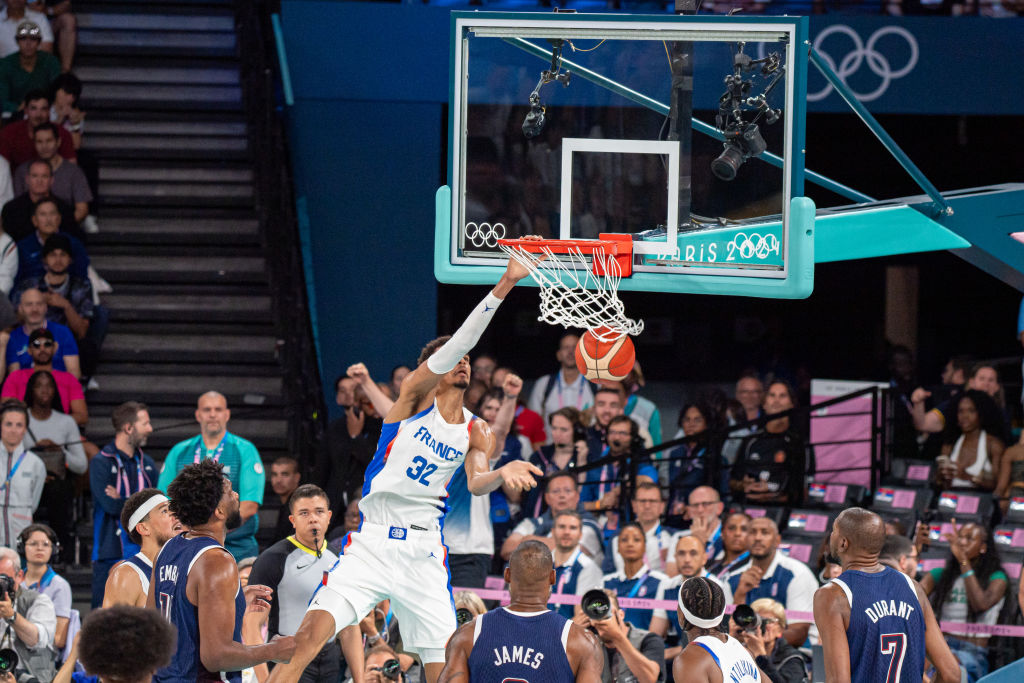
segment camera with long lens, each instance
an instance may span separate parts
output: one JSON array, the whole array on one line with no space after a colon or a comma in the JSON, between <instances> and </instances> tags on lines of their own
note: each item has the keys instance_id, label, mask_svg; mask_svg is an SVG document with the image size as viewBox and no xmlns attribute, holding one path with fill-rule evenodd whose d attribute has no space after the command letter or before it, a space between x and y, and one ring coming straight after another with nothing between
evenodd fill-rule
<instances>
[{"instance_id":1,"label":"camera with long lens","mask_svg":"<svg viewBox=\"0 0 1024 683\"><path fill-rule=\"evenodd\" d=\"M731 618L743 631L763 635L766 626L759 615L748 605L742 604L736 606Z\"/></svg>"},{"instance_id":2,"label":"camera with long lens","mask_svg":"<svg viewBox=\"0 0 1024 683\"><path fill-rule=\"evenodd\" d=\"M464 607L456 608L455 616L456 616L457 625L460 626L473 620L474 616L470 610Z\"/></svg>"},{"instance_id":3,"label":"camera with long lens","mask_svg":"<svg viewBox=\"0 0 1024 683\"><path fill-rule=\"evenodd\" d=\"M398 681L401 676L401 671L399 661L396 659L389 659L379 668L381 675L385 677L387 680Z\"/></svg>"},{"instance_id":4,"label":"camera with long lens","mask_svg":"<svg viewBox=\"0 0 1024 683\"><path fill-rule=\"evenodd\" d=\"M724 181L730 181L734 179L743 163L750 158L758 156L766 150L767 145L757 124L751 124L742 130L735 129L724 132L725 139L723 152L711 162L711 169L715 176Z\"/></svg>"},{"instance_id":5,"label":"camera with long lens","mask_svg":"<svg viewBox=\"0 0 1024 683\"><path fill-rule=\"evenodd\" d=\"M17 587L13 579L5 574L0 574L0 596L6 596L7 599L12 601L16 598Z\"/></svg>"},{"instance_id":6,"label":"camera with long lens","mask_svg":"<svg viewBox=\"0 0 1024 683\"><path fill-rule=\"evenodd\" d=\"M586 616L593 621L602 621L611 617L611 609L612 605L609 597L602 589L593 589L586 592L581 599L581 609Z\"/></svg>"},{"instance_id":7,"label":"camera with long lens","mask_svg":"<svg viewBox=\"0 0 1024 683\"><path fill-rule=\"evenodd\" d=\"M19 658L16 652L10 648L0 649L0 674L4 674L12 672L16 669L19 662Z\"/></svg>"}]
</instances>

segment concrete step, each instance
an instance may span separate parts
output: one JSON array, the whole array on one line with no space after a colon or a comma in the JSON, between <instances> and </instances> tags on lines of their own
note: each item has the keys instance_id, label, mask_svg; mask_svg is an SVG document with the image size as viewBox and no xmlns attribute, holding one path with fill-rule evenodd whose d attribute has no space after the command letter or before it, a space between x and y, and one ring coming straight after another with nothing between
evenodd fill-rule
<instances>
[{"instance_id":1,"label":"concrete step","mask_svg":"<svg viewBox=\"0 0 1024 683\"><path fill-rule=\"evenodd\" d=\"M105 135L208 137L246 137L246 123L239 121L192 120L186 121L150 120L141 119L125 120L98 118L89 116L88 123L89 146L92 147L93 137Z\"/></svg>"},{"instance_id":2,"label":"concrete step","mask_svg":"<svg viewBox=\"0 0 1024 683\"><path fill-rule=\"evenodd\" d=\"M111 198L130 198L150 200L154 202L179 201L209 201L220 200L226 203L251 202L253 195L252 183L202 182L156 182L152 181L130 182L108 182L101 179L99 186L99 196L107 201Z\"/></svg>"},{"instance_id":3,"label":"concrete step","mask_svg":"<svg viewBox=\"0 0 1024 683\"><path fill-rule=\"evenodd\" d=\"M200 284L215 282L247 282L261 284L265 283L267 274L264 259L255 257L212 257L181 256L145 257L122 255L108 255L98 254L90 259L94 267L111 283L132 282L192 282Z\"/></svg>"},{"instance_id":4,"label":"concrete step","mask_svg":"<svg viewBox=\"0 0 1024 683\"><path fill-rule=\"evenodd\" d=\"M181 320L272 322L272 305L270 296L237 296L226 295L204 296L183 294L177 295L147 295L120 293L115 289L115 293L103 295L104 304L111 308L111 321L146 321Z\"/></svg>"},{"instance_id":5,"label":"concrete step","mask_svg":"<svg viewBox=\"0 0 1024 683\"><path fill-rule=\"evenodd\" d=\"M91 109L133 109L137 108L161 110L166 109L202 110L213 109L240 110L242 106L241 88L237 86L219 85L153 85L142 87L135 84L125 85L105 83L85 84L83 88L83 99L87 99Z\"/></svg>"},{"instance_id":6,"label":"concrete step","mask_svg":"<svg viewBox=\"0 0 1024 683\"><path fill-rule=\"evenodd\" d=\"M201 376L213 373L227 377L280 377L280 366L276 361L266 362L241 362L238 357L219 352L208 343L207 357L201 362L193 360L153 359L145 358L135 362L104 359L98 368L101 374L149 376L155 382L161 382L164 377L175 376Z\"/></svg>"},{"instance_id":7,"label":"concrete step","mask_svg":"<svg viewBox=\"0 0 1024 683\"><path fill-rule=\"evenodd\" d=\"M234 32L234 21L231 16L211 16L199 14L163 14L100 12L76 12L79 30L100 29L113 30L154 31L166 32L170 31L213 32Z\"/></svg>"},{"instance_id":8,"label":"concrete step","mask_svg":"<svg viewBox=\"0 0 1024 683\"><path fill-rule=\"evenodd\" d=\"M261 399L264 405L281 403L282 381L280 377L241 377L217 374L188 375L184 374L161 376L156 379L146 374L106 374L101 367L96 376L100 389L89 394L88 401L95 393L103 402L137 400L156 405L173 404L181 405L194 404L198 396L212 389L216 389L227 397L229 404L236 403L241 404Z\"/></svg>"},{"instance_id":9,"label":"concrete step","mask_svg":"<svg viewBox=\"0 0 1024 683\"><path fill-rule=\"evenodd\" d=\"M110 362L133 362L137 361L154 362L211 362L211 353L232 363L274 363L277 339L271 336L221 335L214 340L205 335L150 335L117 333L108 338L103 347L103 359L105 365Z\"/></svg>"},{"instance_id":10,"label":"concrete step","mask_svg":"<svg viewBox=\"0 0 1024 683\"><path fill-rule=\"evenodd\" d=\"M156 56L154 55L232 57L235 53L235 36L233 32L216 32L164 31L140 31L132 29L88 29L80 28L78 34L78 50L84 55L105 54L110 55L118 54L128 56Z\"/></svg>"},{"instance_id":11,"label":"concrete step","mask_svg":"<svg viewBox=\"0 0 1024 683\"><path fill-rule=\"evenodd\" d=\"M76 75L84 82L90 84L115 84L134 83L147 86L154 85L180 84L201 85L238 86L240 78L239 70L235 68L225 68L217 66L184 68L178 67L86 65L75 68ZM93 127L91 119L89 125L91 131Z\"/></svg>"},{"instance_id":12,"label":"concrete step","mask_svg":"<svg viewBox=\"0 0 1024 683\"><path fill-rule=\"evenodd\" d=\"M102 164L99 170L100 182L116 182L139 183L147 182L188 183L251 184L253 180L253 171L248 165L230 166L183 166L166 163L162 165L128 166L109 164Z\"/></svg>"},{"instance_id":13,"label":"concrete step","mask_svg":"<svg viewBox=\"0 0 1024 683\"><path fill-rule=\"evenodd\" d=\"M130 244L151 245L187 244L196 245L217 245L236 240L243 244L259 246L258 222L254 220L239 221L221 220L213 220L181 221L153 219L103 218L100 222L100 232L89 236L90 250L98 247Z\"/></svg>"}]
</instances>

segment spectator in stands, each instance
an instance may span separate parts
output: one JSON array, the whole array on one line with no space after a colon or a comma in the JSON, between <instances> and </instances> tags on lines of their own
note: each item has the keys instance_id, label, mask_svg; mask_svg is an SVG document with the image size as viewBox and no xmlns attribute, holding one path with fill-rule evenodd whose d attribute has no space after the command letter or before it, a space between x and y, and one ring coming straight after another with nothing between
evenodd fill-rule
<instances>
[{"instance_id":1,"label":"spectator in stands","mask_svg":"<svg viewBox=\"0 0 1024 683\"><path fill-rule=\"evenodd\" d=\"M658 444L662 443L661 415L656 405L649 399L639 396L638 392L645 386L645 381L639 361L635 361L633 368L624 381L623 385L627 395L623 411L625 415L629 416L637 422L639 426L650 434L653 444Z\"/></svg>"},{"instance_id":2,"label":"spectator in stands","mask_svg":"<svg viewBox=\"0 0 1024 683\"><path fill-rule=\"evenodd\" d=\"M723 592L726 604L732 604L733 600L732 593L727 583L709 573L705 568L707 557L704 544L695 536L678 537L673 552L673 566L678 568L678 574L663 581L656 599L661 600L677 601L680 588L684 581L695 576L703 576L719 585ZM666 661L670 661L680 653L685 644L682 640L682 634L676 610L654 609L651 622L650 631L664 637L669 637L674 645L665 650Z\"/></svg>"},{"instance_id":3,"label":"spectator in stands","mask_svg":"<svg viewBox=\"0 0 1024 683\"><path fill-rule=\"evenodd\" d=\"M503 388L490 389L481 400L475 413L490 425L496 446L489 456L491 470L496 469L511 461L527 459L530 449L530 441L518 433L514 417L522 387L522 380L516 374L506 374ZM501 487L490 493L487 497L494 541L501 544L510 531L513 517L518 517L522 497L521 492ZM481 506L479 496L463 500L473 506ZM487 531L481 531L478 536L482 540ZM457 507L453 506L451 512L458 512ZM493 545L489 555L493 557Z\"/></svg>"},{"instance_id":4,"label":"spectator in stands","mask_svg":"<svg viewBox=\"0 0 1024 683\"><path fill-rule=\"evenodd\" d=\"M77 38L77 19L72 11L71 0L35 0L35 4L41 7L45 5L45 14L50 18L54 35L55 33L57 53L60 57L61 73L69 73L73 67Z\"/></svg>"},{"instance_id":5,"label":"spectator in stands","mask_svg":"<svg viewBox=\"0 0 1024 683\"><path fill-rule=\"evenodd\" d=\"M575 348L580 338L575 334L570 332L560 338L556 357L560 368L554 373L540 378L535 382L528 404L531 410L541 415L546 422L552 412L566 406L573 407L581 411L591 407L595 398L591 385L579 371L575 363Z\"/></svg>"},{"instance_id":6,"label":"spectator in stands","mask_svg":"<svg viewBox=\"0 0 1024 683\"><path fill-rule=\"evenodd\" d=\"M42 494L42 501L47 511L49 522L64 548L70 550L72 546L73 507L76 492L75 481L71 476L85 473L88 468L88 459L77 424L70 416L61 411L57 386L53 375L45 370L39 370L28 381L25 398L29 411L29 419L24 444L42 459L46 468L46 482Z\"/></svg>"},{"instance_id":7,"label":"spectator in stands","mask_svg":"<svg viewBox=\"0 0 1024 683\"><path fill-rule=\"evenodd\" d=\"M0 287L1 299L7 299L13 289L18 269L18 257L17 244L13 237L2 230L0 225ZM13 197L13 193L4 191L10 188L10 183L4 184L6 181L5 170L8 163L0 156L0 204L7 204ZM2 304L5 309L8 305Z\"/></svg>"},{"instance_id":8,"label":"spectator in stands","mask_svg":"<svg viewBox=\"0 0 1024 683\"><path fill-rule=\"evenodd\" d=\"M957 431L952 433L940 452L937 470L938 483L943 488L969 488L988 491L995 489L1004 447L1003 441L992 432L1001 432L1001 420L994 402L984 391L969 389L957 400Z\"/></svg>"},{"instance_id":9,"label":"spectator in stands","mask_svg":"<svg viewBox=\"0 0 1024 683\"><path fill-rule=\"evenodd\" d=\"M68 372L77 378L81 376L81 370L78 347L73 334L70 329L58 323L49 322L46 318L47 306L44 294L37 289L26 289L21 294L18 308L23 324L11 331L5 354L9 373L25 368L31 368L34 361L28 350L31 334L38 329L48 330L51 334L48 339L43 335L30 342L46 348L48 340L53 343L52 368Z\"/></svg>"},{"instance_id":10,"label":"spectator in stands","mask_svg":"<svg viewBox=\"0 0 1024 683\"><path fill-rule=\"evenodd\" d=\"M81 234L74 219L74 207L62 199L54 196L52 192L53 178L53 170L47 162L40 160L31 160L25 164L26 171L25 184L26 190L4 205L1 213L4 229L19 244L30 236L38 229L33 219L39 202L45 200L52 200L57 208L58 216L56 227L47 231L47 235L60 231L69 235ZM18 277L23 277L21 269ZM40 239L40 245L45 238Z\"/></svg>"},{"instance_id":11,"label":"spectator in stands","mask_svg":"<svg viewBox=\"0 0 1024 683\"><path fill-rule=\"evenodd\" d=\"M664 661L665 657L664 642L659 636L635 625L628 617L629 610L620 610L616 591L605 588L611 604L610 617L600 621L591 621L584 613L573 619L578 625L592 629L601 641L604 654L604 664L602 680L611 683L662 683L665 679Z\"/></svg>"},{"instance_id":12,"label":"spectator in stands","mask_svg":"<svg viewBox=\"0 0 1024 683\"><path fill-rule=\"evenodd\" d=\"M0 129L0 154L7 159L12 169L16 169L22 164L35 158L36 154L34 136L35 127L50 120L50 111L51 103L50 96L46 91L32 90L24 96L24 119L12 122ZM62 127L58 152L68 161L75 161L76 154L72 137ZM6 229L7 222L5 219L4 224Z\"/></svg>"},{"instance_id":13,"label":"spectator in stands","mask_svg":"<svg viewBox=\"0 0 1024 683\"><path fill-rule=\"evenodd\" d=\"M1005 450L1001 459L997 483L994 493L1001 509L1004 514L1008 511L1010 499L1024 497L1024 444L1019 441Z\"/></svg>"},{"instance_id":14,"label":"spectator in stands","mask_svg":"<svg viewBox=\"0 0 1024 683\"><path fill-rule=\"evenodd\" d=\"M232 489L239 493L241 525L227 533L224 546L237 560L259 554L255 535L258 527L257 512L263 501L266 479L260 454L251 442L228 431L227 426L231 415L225 396L215 391L208 391L198 398L195 418L200 426L200 434L177 444L168 452L160 473L158 488L166 493L171 482L185 466L210 458L223 465L225 476L231 481Z\"/></svg>"},{"instance_id":15,"label":"spectator in stands","mask_svg":"<svg viewBox=\"0 0 1024 683\"><path fill-rule=\"evenodd\" d=\"M12 547L21 531L33 522L33 516L40 500L46 476L46 468L41 459L31 451L25 448L24 441L28 419L28 410L21 401L8 401L0 406L0 471L7 473L4 494L0 502L0 545Z\"/></svg>"},{"instance_id":16,"label":"spectator in stands","mask_svg":"<svg viewBox=\"0 0 1024 683\"><path fill-rule=\"evenodd\" d=\"M535 450L547 441L544 420L539 414L527 407L524 397L520 394L515 412L515 421L519 434L527 438L531 444L531 450ZM508 374L518 374L513 369L506 366L500 366L492 372L490 385L493 389L503 387L504 379Z\"/></svg>"},{"instance_id":17,"label":"spectator in stands","mask_svg":"<svg viewBox=\"0 0 1024 683\"><path fill-rule=\"evenodd\" d=\"M542 446L536 450L530 458L530 462L540 468L546 476L586 464L589 450L585 430L579 411L571 407L563 407L549 414L549 431L551 435L551 443ZM544 498L536 490L527 493L523 501L523 509L526 515L538 516L544 512Z\"/></svg>"},{"instance_id":18,"label":"spectator in stands","mask_svg":"<svg viewBox=\"0 0 1024 683\"><path fill-rule=\"evenodd\" d=\"M287 537L294 527L289 519L290 514L288 502L292 494L299 486L301 479L301 474L298 461L290 456L280 456L272 462L270 469L270 485L275 496L264 505L264 509L279 508L274 533L274 542ZM327 533L325 528L322 533Z\"/></svg>"},{"instance_id":19,"label":"spectator in stands","mask_svg":"<svg viewBox=\"0 0 1024 683\"><path fill-rule=\"evenodd\" d=\"M550 475L546 481L544 497L548 510L538 517L523 519L514 529L502 545L500 555L506 561L523 540L539 540L554 548L556 543L550 536L554 522L554 515L567 510L578 510L580 501L579 485L575 476L570 471ZM583 524L581 547L600 567L604 557L601 531L593 517L581 512Z\"/></svg>"},{"instance_id":20,"label":"spectator in stands","mask_svg":"<svg viewBox=\"0 0 1024 683\"><path fill-rule=\"evenodd\" d=\"M950 544L951 554L944 567L931 570L923 576L921 584L928 596L940 622L966 623L992 625L996 624L1006 596L1009 580L1003 568L991 529L972 522L957 528L954 521L954 532L945 536ZM967 674L967 683L973 683L988 672L988 635L972 635L968 632L946 631L946 642Z\"/></svg>"},{"instance_id":21,"label":"spectator in stands","mask_svg":"<svg viewBox=\"0 0 1024 683\"><path fill-rule=\"evenodd\" d=\"M492 386L492 374L497 367L497 363L494 357L489 354L484 353L477 356L472 362L471 373L472 378L483 382L489 386Z\"/></svg>"},{"instance_id":22,"label":"spectator in stands","mask_svg":"<svg viewBox=\"0 0 1024 683\"><path fill-rule=\"evenodd\" d=\"M84 172L77 164L66 161L57 151L59 140L60 128L54 123L48 121L34 128L33 138L38 159L49 162L52 170L52 181L50 191L52 195L72 206L74 223L81 223L89 213L89 203L93 201L93 195ZM13 175L14 193L19 196L28 190L27 181L29 161L17 168Z\"/></svg>"},{"instance_id":23,"label":"spectator in stands","mask_svg":"<svg viewBox=\"0 0 1024 683\"><path fill-rule=\"evenodd\" d=\"M611 457L621 459L608 462L601 467L587 470L580 495L586 509L591 512L618 508L620 489L617 479L621 460L641 444L638 427L632 419L621 414L611 418L607 428L607 447L599 453L601 458ZM598 392L598 398L615 395L607 392Z\"/></svg>"},{"instance_id":24,"label":"spectator in stands","mask_svg":"<svg viewBox=\"0 0 1024 683\"><path fill-rule=\"evenodd\" d=\"M0 573L12 580L17 588L14 599L0 601L0 616L9 626L10 631L5 639L18 655L18 663L13 672L15 680L32 681L51 681L55 675L54 652L50 649L56 629L54 605L49 597L39 592L21 587L24 578L20 555L9 547L0 547Z\"/></svg>"},{"instance_id":25,"label":"spectator in stands","mask_svg":"<svg viewBox=\"0 0 1024 683\"><path fill-rule=\"evenodd\" d=\"M773 683L804 683L807 679L807 672L804 658L798 650L787 642L783 635L788 623L783 605L770 598L762 598L753 602L750 606L761 619L761 628L741 629L734 620L730 622L730 634L742 643L754 657L757 664Z\"/></svg>"},{"instance_id":26,"label":"spectator in stands","mask_svg":"<svg viewBox=\"0 0 1024 683\"><path fill-rule=\"evenodd\" d=\"M584 551L581 542L585 527L582 515L577 510L563 510L554 516L552 535L554 543L553 554L556 576L555 593L582 596L586 591L603 587L603 575L600 568ZM580 607L566 604L551 608L568 618L580 613Z\"/></svg>"},{"instance_id":27,"label":"spectator in stands","mask_svg":"<svg viewBox=\"0 0 1024 683\"><path fill-rule=\"evenodd\" d=\"M652 482L642 482L637 484L631 502L633 518L645 532L645 565L662 573L666 573L666 566L672 558L671 540L674 535L674 530L664 527L660 521L665 509L665 504L659 485ZM613 565L605 568L609 571L613 570L620 571L624 569L622 557L618 550L618 536L612 539L610 557Z\"/></svg>"},{"instance_id":28,"label":"spectator in stands","mask_svg":"<svg viewBox=\"0 0 1024 683\"><path fill-rule=\"evenodd\" d=\"M752 520L750 516L743 512L733 512L727 516L722 526L721 536L723 549L709 564L709 570L720 578L725 577L749 558L750 543L749 534L749 525Z\"/></svg>"},{"instance_id":29,"label":"spectator in stands","mask_svg":"<svg viewBox=\"0 0 1024 683\"><path fill-rule=\"evenodd\" d=\"M918 552L912 541L904 535L886 535L885 542L879 555L879 562L916 579L918 574Z\"/></svg>"},{"instance_id":30,"label":"spectator in stands","mask_svg":"<svg viewBox=\"0 0 1024 683\"><path fill-rule=\"evenodd\" d=\"M722 554L723 546L721 516L724 510L724 505L718 492L714 488L707 486L699 486L691 492L685 510L684 518L690 521L689 529L677 532L671 540L670 547L674 547L680 537L694 535L704 544L707 559L712 560ZM679 572L670 556L665 572L671 577Z\"/></svg>"},{"instance_id":31,"label":"spectator in stands","mask_svg":"<svg viewBox=\"0 0 1024 683\"><path fill-rule=\"evenodd\" d=\"M756 375L750 374L745 374L737 381L735 391L735 398L743 408L745 420L755 420L763 414L762 405L764 394L764 385Z\"/></svg>"},{"instance_id":32,"label":"spectator in stands","mask_svg":"<svg viewBox=\"0 0 1024 683\"><path fill-rule=\"evenodd\" d=\"M97 677L99 683L142 683L151 680L156 671L168 665L175 653L177 640L176 629L156 610L126 606L118 606L92 612L84 621L78 646L80 659L87 672Z\"/></svg>"},{"instance_id":33,"label":"spectator in stands","mask_svg":"<svg viewBox=\"0 0 1024 683\"><path fill-rule=\"evenodd\" d=\"M33 277L42 277L47 273L43 260L43 248L47 240L52 236L57 235L60 225L60 217L57 200L47 196L36 203L31 220L35 228L34 232L18 242L19 264L17 279L18 283ZM81 242L76 238L68 234L64 234L70 245L60 241L62 249L69 246L72 258L67 272L83 280L87 280L90 260ZM39 168L39 164L33 164L33 168Z\"/></svg>"},{"instance_id":34,"label":"spectator in stands","mask_svg":"<svg viewBox=\"0 0 1024 683\"><path fill-rule=\"evenodd\" d=\"M646 535L642 526L636 522L628 522L622 525L617 536L615 548L620 557L622 569L604 576L604 588L612 590L620 597L645 598L654 599L661 589L662 582L669 578L662 573L648 566L646 562ZM652 614L650 610L630 608L625 610L625 620L635 626L650 626Z\"/></svg>"},{"instance_id":35,"label":"spectator in stands","mask_svg":"<svg viewBox=\"0 0 1024 683\"><path fill-rule=\"evenodd\" d=\"M27 352L33 362L31 367L12 371L7 376L0 391L0 398L13 398L25 401L29 379L38 371L48 371L55 382L62 412L70 415L79 427L85 427L88 421L88 412L81 384L70 372L53 369L53 360L57 347L52 330L45 328L40 328L33 331L28 338Z\"/></svg>"},{"instance_id":36,"label":"spectator in stands","mask_svg":"<svg viewBox=\"0 0 1024 683\"><path fill-rule=\"evenodd\" d=\"M82 92L82 83L73 73L64 73L55 80L52 85L50 121L56 124L71 136L73 147L77 153L82 145L85 113L80 109L79 102ZM85 159L78 159L83 169L89 176L89 171ZM91 187L95 187L95 173L91 177Z\"/></svg>"},{"instance_id":37,"label":"spectator in stands","mask_svg":"<svg viewBox=\"0 0 1024 683\"><path fill-rule=\"evenodd\" d=\"M18 539L19 552L24 559L26 569L20 586L47 596L53 604L56 618L56 626L52 642L53 648L60 659L60 654L66 647L72 607L72 592L69 582L54 570L50 563L57 561L56 552L60 544L54 530L43 524L32 524L23 530Z\"/></svg>"},{"instance_id":38,"label":"spectator in stands","mask_svg":"<svg viewBox=\"0 0 1024 683\"><path fill-rule=\"evenodd\" d=\"M154 461L140 450L153 430L147 406L141 402L129 401L116 407L112 413L111 420L115 433L113 441L106 445L89 463L90 487L93 501L92 608L99 607L102 603L107 575L114 564L139 552L141 548L120 532L120 519L124 502L134 493L153 486L157 479L157 471Z\"/></svg>"},{"instance_id":39,"label":"spectator in stands","mask_svg":"<svg viewBox=\"0 0 1024 683\"><path fill-rule=\"evenodd\" d=\"M48 90L61 71L59 61L49 52L40 50L42 34L40 27L32 21L23 21L16 29L16 39L19 51L0 58L0 106L5 115L9 115L19 109L26 94L33 90Z\"/></svg>"},{"instance_id":40,"label":"spectator in stands","mask_svg":"<svg viewBox=\"0 0 1024 683\"><path fill-rule=\"evenodd\" d=\"M402 382L412 369L405 365L397 365L391 372L389 384L393 395L397 397L399 395Z\"/></svg>"},{"instance_id":41,"label":"spectator in stands","mask_svg":"<svg viewBox=\"0 0 1024 683\"><path fill-rule=\"evenodd\" d=\"M18 27L24 22L32 22L40 29L41 37L40 49L52 53L53 49L54 39L51 27L46 15L38 10L38 4L33 2L34 8L27 9L27 0L6 0L4 9L0 10L0 56L6 56L18 51L16 36Z\"/></svg>"},{"instance_id":42,"label":"spectator in stands","mask_svg":"<svg viewBox=\"0 0 1024 683\"><path fill-rule=\"evenodd\" d=\"M464 407L468 410L473 411L490 388L488 384L478 379L472 379L464 394Z\"/></svg>"},{"instance_id":43,"label":"spectator in stands","mask_svg":"<svg viewBox=\"0 0 1024 683\"><path fill-rule=\"evenodd\" d=\"M327 492L333 511L341 510L349 501L358 496L362 488L364 473L376 450L383 422L379 416L367 414L366 409L374 407L365 394L360 404L356 402L355 392L359 384L355 379L342 374L335 382L336 402L344 411L344 415L328 424L325 440L316 455L314 481ZM339 524L343 520L337 519L334 523ZM334 518L343 517L335 513Z\"/></svg>"},{"instance_id":44,"label":"spectator in stands","mask_svg":"<svg viewBox=\"0 0 1024 683\"><path fill-rule=\"evenodd\" d=\"M744 501L765 504L799 505L803 498L804 478L806 456L803 437L791 426L791 417L780 417L767 422L763 430L747 438L746 444L740 450L739 456L731 471L730 486L733 492ZM796 398L789 384L777 379L769 385L764 401L764 410L769 415L783 412L796 407Z\"/></svg>"},{"instance_id":45,"label":"spectator in stands","mask_svg":"<svg viewBox=\"0 0 1024 683\"><path fill-rule=\"evenodd\" d=\"M706 404L694 402L684 406L679 415L679 424L685 436L697 438L670 450L667 456L666 480L670 487L670 514L681 514L691 493L700 486L710 485L716 488L722 487L723 464L714 440L709 432L719 426L711 410Z\"/></svg>"},{"instance_id":46,"label":"spectator in stands","mask_svg":"<svg viewBox=\"0 0 1024 683\"><path fill-rule=\"evenodd\" d=\"M892 345L888 351L888 379L890 399L893 406L893 457L913 458L918 456L917 432L914 427L912 415L905 408L911 406L911 397L916 386L914 354L908 347L901 345Z\"/></svg>"},{"instance_id":47,"label":"spectator in stands","mask_svg":"<svg viewBox=\"0 0 1024 683\"><path fill-rule=\"evenodd\" d=\"M925 411L925 403L928 398L934 398L934 393L921 388L915 389L911 396L911 412L916 430L927 433L940 433L955 422L957 410L957 400L964 391L973 389L983 391L992 397L999 391L998 373L992 366L981 364L968 365L965 370L953 365L954 361L967 362L966 357L949 360L942 376L945 383L947 376L952 381L966 377L960 384L950 387L945 384L939 389L948 395L936 404L931 410Z\"/></svg>"},{"instance_id":48,"label":"spectator in stands","mask_svg":"<svg viewBox=\"0 0 1024 683\"><path fill-rule=\"evenodd\" d=\"M780 536L775 522L768 518L761 517L750 521L750 561L734 570L727 578L736 604L750 604L759 598L770 597L781 601L787 611L809 613L813 612L813 594L819 585L811 571L805 564L778 551ZM811 621L792 620L782 635L794 647L802 646L810 633L814 639L816 635Z\"/></svg>"}]
</instances>

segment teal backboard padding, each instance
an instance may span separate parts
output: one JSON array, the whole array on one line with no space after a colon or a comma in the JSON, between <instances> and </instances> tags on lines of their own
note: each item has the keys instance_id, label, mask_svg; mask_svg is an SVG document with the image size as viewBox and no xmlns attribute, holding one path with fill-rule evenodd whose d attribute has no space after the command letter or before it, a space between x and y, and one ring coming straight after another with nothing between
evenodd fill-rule
<instances>
[{"instance_id":1,"label":"teal backboard padding","mask_svg":"<svg viewBox=\"0 0 1024 683\"><path fill-rule=\"evenodd\" d=\"M821 263L887 256L899 254L965 248L971 245L967 241L920 212L906 205L871 207L817 216L816 224L815 261Z\"/></svg>"}]
</instances>

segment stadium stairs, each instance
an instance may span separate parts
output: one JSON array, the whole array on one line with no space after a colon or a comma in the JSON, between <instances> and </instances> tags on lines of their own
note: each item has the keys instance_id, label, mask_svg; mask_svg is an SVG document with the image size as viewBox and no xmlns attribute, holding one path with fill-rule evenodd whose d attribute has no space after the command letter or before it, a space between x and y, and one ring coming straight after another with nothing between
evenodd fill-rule
<instances>
[{"instance_id":1,"label":"stadium stairs","mask_svg":"<svg viewBox=\"0 0 1024 683\"><path fill-rule=\"evenodd\" d=\"M232 2L228 0L75 0L79 26L79 49L74 71L84 82L82 105L87 112L84 146L99 159L99 234L89 235L88 248L94 267L114 288L102 301L111 310L111 324L95 379L100 387L86 394L90 411L89 438L101 446L112 438L110 412L125 399L148 403L155 430L145 450L159 462L174 443L197 434L194 412L197 396L213 388L226 395L233 414L229 430L254 442L267 463L287 451L289 430L282 368L278 356L282 332L275 327L274 300L256 201L253 160L248 141ZM88 563L86 540L91 538L91 524L84 518L79 527L84 563ZM76 586L76 598L88 597L88 583L85 576Z\"/></svg>"}]
</instances>

